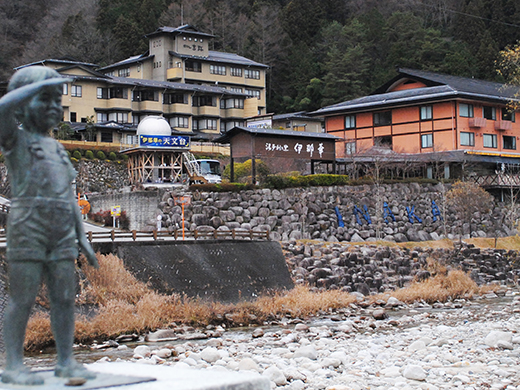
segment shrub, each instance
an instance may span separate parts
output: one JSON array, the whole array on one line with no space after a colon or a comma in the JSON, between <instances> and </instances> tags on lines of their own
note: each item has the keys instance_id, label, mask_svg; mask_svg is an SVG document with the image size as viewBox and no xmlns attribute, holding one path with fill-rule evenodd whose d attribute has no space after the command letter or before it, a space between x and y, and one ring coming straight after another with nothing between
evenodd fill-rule
<instances>
[{"instance_id":1,"label":"shrub","mask_svg":"<svg viewBox=\"0 0 520 390\"><path fill-rule=\"evenodd\" d=\"M294 175L279 174L275 175L269 175L266 179L266 185L271 188L278 189L297 187L320 186L349 185L350 183L348 176L343 175L321 174L303 176L301 175Z\"/></svg>"},{"instance_id":2,"label":"shrub","mask_svg":"<svg viewBox=\"0 0 520 390\"><path fill-rule=\"evenodd\" d=\"M85 158L89 159L90 160L94 159L94 154L92 150L87 150L85 153Z\"/></svg>"},{"instance_id":3,"label":"shrub","mask_svg":"<svg viewBox=\"0 0 520 390\"><path fill-rule=\"evenodd\" d=\"M106 159L106 155L103 151L99 150L98 152L97 150L96 157L97 159L104 160Z\"/></svg>"},{"instance_id":4,"label":"shrub","mask_svg":"<svg viewBox=\"0 0 520 390\"><path fill-rule=\"evenodd\" d=\"M110 210L103 211L101 210L96 213L89 213L88 217L97 223L103 224L104 226L111 227L113 226L113 218ZM121 229L128 230L130 221L126 213L126 211L122 211L119 218L119 226Z\"/></svg>"},{"instance_id":5,"label":"shrub","mask_svg":"<svg viewBox=\"0 0 520 390\"><path fill-rule=\"evenodd\" d=\"M251 181L252 171L252 160L250 159L242 163L234 163L234 176L235 181L240 182L244 182ZM261 183L265 182L266 177L268 176L270 172L268 167L263 161L259 159L255 159L256 169L256 179ZM224 170L223 177L229 180L230 178L231 164L228 164Z\"/></svg>"},{"instance_id":6,"label":"shrub","mask_svg":"<svg viewBox=\"0 0 520 390\"><path fill-rule=\"evenodd\" d=\"M129 157L128 155L124 154L122 156L123 161L128 161Z\"/></svg>"},{"instance_id":7,"label":"shrub","mask_svg":"<svg viewBox=\"0 0 520 390\"><path fill-rule=\"evenodd\" d=\"M82 156L79 150L75 150L72 154L72 158L73 157L78 160L82 158Z\"/></svg>"},{"instance_id":8,"label":"shrub","mask_svg":"<svg viewBox=\"0 0 520 390\"><path fill-rule=\"evenodd\" d=\"M111 151L108 155L108 159L112 161L118 160L117 159L116 153L112 151L112 153Z\"/></svg>"}]
</instances>

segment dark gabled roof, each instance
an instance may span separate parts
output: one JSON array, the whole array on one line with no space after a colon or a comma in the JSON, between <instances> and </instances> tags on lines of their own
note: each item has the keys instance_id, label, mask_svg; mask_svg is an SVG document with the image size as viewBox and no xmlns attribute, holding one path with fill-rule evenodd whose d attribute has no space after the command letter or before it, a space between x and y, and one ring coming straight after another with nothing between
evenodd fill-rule
<instances>
[{"instance_id":1,"label":"dark gabled roof","mask_svg":"<svg viewBox=\"0 0 520 390\"><path fill-rule=\"evenodd\" d=\"M192 25L187 24L182 26L176 27L170 27L164 26L157 28L157 30L151 33L145 35L146 38L150 37L163 34L187 34L200 36L210 38L214 38L214 35L202 32Z\"/></svg>"},{"instance_id":2,"label":"dark gabled roof","mask_svg":"<svg viewBox=\"0 0 520 390\"><path fill-rule=\"evenodd\" d=\"M458 99L479 100L505 104L512 100L518 100L515 95L517 89L507 87L503 84L469 78L439 74L431 72L406 69L398 69L400 74L376 90L373 94L322 108L309 115L329 115L341 112L352 112L390 108L396 106L443 100ZM404 79L418 81L424 83L426 87L387 92L389 89Z\"/></svg>"},{"instance_id":3,"label":"dark gabled roof","mask_svg":"<svg viewBox=\"0 0 520 390\"><path fill-rule=\"evenodd\" d=\"M97 68L99 65L91 63L77 61L73 59L69 58L66 58L62 59L46 59L39 61L34 62L16 67L14 70L18 70L26 67L38 65L45 65L46 63L50 63L59 64L65 66L74 66L74 65L87 67L90 68Z\"/></svg>"},{"instance_id":4,"label":"dark gabled roof","mask_svg":"<svg viewBox=\"0 0 520 390\"><path fill-rule=\"evenodd\" d=\"M273 121L276 120L278 121L283 120L297 119L313 121L314 122L323 120L323 118L309 116L307 112L305 111L299 111L301 112L297 112L281 114L273 115L272 118Z\"/></svg>"},{"instance_id":5,"label":"dark gabled roof","mask_svg":"<svg viewBox=\"0 0 520 390\"><path fill-rule=\"evenodd\" d=\"M133 56L118 62L109 65L98 69L98 71L102 72L105 71L122 66L128 65L139 62L146 61L146 60L154 58L154 56L149 54L148 50L146 53L139 55Z\"/></svg>"},{"instance_id":6,"label":"dark gabled roof","mask_svg":"<svg viewBox=\"0 0 520 390\"><path fill-rule=\"evenodd\" d=\"M216 51L209 51L207 56L198 56L186 54L182 54L174 51L169 51L169 54L175 56L179 58L201 60L216 62L221 63L234 64L246 66L257 67L269 68L269 66L249 59L238 55L233 53L220 52Z\"/></svg>"},{"instance_id":7,"label":"dark gabled roof","mask_svg":"<svg viewBox=\"0 0 520 390\"><path fill-rule=\"evenodd\" d=\"M245 127L241 126L236 126L218 138L215 139L214 142L223 143L229 143L231 138L235 135L241 132L244 132L256 135L263 135L284 136L306 138L321 139L336 140L341 138L331 134L325 133L318 133L297 131L283 130L268 128Z\"/></svg>"}]
</instances>

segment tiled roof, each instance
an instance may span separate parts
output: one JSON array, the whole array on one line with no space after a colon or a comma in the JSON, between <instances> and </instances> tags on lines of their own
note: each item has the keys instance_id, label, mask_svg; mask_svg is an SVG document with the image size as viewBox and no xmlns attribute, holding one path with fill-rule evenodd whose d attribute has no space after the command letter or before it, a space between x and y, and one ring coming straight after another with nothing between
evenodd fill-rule
<instances>
[{"instance_id":1,"label":"tiled roof","mask_svg":"<svg viewBox=\"0 0 520 390\"><path fill-rule=\"evenodd\" d=\"M354 112L362 110L388 108L394 106L440 100L457 99L472 99L503 103L516 99L515 94L517 90L513 88L506 88L503 84L469 78L439 74L431 72L406 69L398 69L400 74L379 88L371 95L343 102L322 108L310 114L313 115L326 115L341 112ZM424 83L427 87L403 90L391 92L386 91L402 79L414 80Z\"/></svg>"},{"instance_id":2,"label":"tiled roof","mask_svg":"<svg viewBox=\"0 0 520 390\"><path fill-rule=\"evenodd\" d=\"M269 66L249 59L238 55L233 53L220 52L216 51L209 51L207 56L197 56L185 54L178 53L173 51L169 51L169 54L180 58L191 59L195 59L223 63L234 64L246 66L250 66L268 68Z\"/></svg>"},{"instance_id":3,"label":"tiled roof","mask_svg":"<svg viewBox=\"0 0 520 390\"><path fill-rule=\"evenodd\" d=\"M115 68L126 65L147 60L154 57L153 55L149 55L148 52L143 54L130 57L121 61L114 63L104 67L98 69L98 71L102 72L110 69Z\"/></svg>"},{"instance_id":4,"label":"tiled roof","mask_svg":"<svg viewBox=\"0 0 520 390\"><path fill-rule=\"evenodd\" d=\"M220 137L214 140L215 142L224 143L229 143L229 140L236 134L241 132L245 132L253 134L262 134L278 136L303 137L304 138L325 139L334 140L341 138L328 133L322 133L306 132L298 131L282 130L267 128L246 127L238 126L233 128L224 134Z\"/></svg>"},{"instance_id":5,"label":"tiled roof","mask_svg":"<svg viewBox=\"0 0 520 390\"><path fill-rule=\"evenodd\" d=\"M85 62L76 61L71 59L45 59L43 60L34 62L27 64L22 65L18 67L14 68L16 70L27 67L37 65L45 65L45 63L51 63L60 64L64 66L77 65L79 65L91 68L97 68L99 65L91 63Z\"/></svg>"},{"instance_id":6,"label":"tiled roof","mask_svg":"<svg viewBox=\"0 0 520 390\"><path fill-rule=\"evenodd\" d=\"M212 34L204 33L200 31L192 25L187 24L182 26L176 27L172 27L164 26L160 27L155 31L146 35L146 37L167 33L172 34L177 34L188 33L192 35L202 36L210 38L215 37Z\"/></svg>"}]
</instances>

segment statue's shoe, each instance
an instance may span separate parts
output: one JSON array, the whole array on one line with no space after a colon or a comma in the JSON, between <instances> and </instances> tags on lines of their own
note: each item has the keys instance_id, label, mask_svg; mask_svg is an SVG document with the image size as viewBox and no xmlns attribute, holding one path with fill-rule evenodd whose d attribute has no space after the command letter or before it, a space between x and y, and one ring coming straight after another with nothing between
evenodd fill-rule
<instances>
[{"instance_id":1,"label":"statue's shoe","mask_svg":"<svg viewBox=\"0 0 520 390\"><path fill-rule=\"evenodd\" d=\"M8 384L28 386L33 386L40 385L44 384L44 379L40 376L25 369L19 370L4 370L1 376L1 382Z\"/></svg>"},{"instance_id":2,"label":"statue's shoe","mask_svg":"<svg viewBox=\"0 0 520 390\"><path fill-rule=\"evenodd\" d=\"M66 366L60 365L56 365L55 370L55 376L63 378L83 378L88 380L97 378L94 372L88 370L81 364L75 362Z\"/></svg>"}]
</instances>

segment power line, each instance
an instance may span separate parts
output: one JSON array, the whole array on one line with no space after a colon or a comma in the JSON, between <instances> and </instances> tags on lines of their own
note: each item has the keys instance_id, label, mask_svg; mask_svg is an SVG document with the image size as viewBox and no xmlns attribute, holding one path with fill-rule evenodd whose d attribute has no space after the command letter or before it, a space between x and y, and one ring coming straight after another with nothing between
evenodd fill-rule
<instances>
[{"instance_id":1,"label":"power line","mask_svg":"<svg viewBox=\"0 0 520 390\"><path fill-rule=\"evenodd\" d=\"M446 8L444 8L444 11L455 14L463 15L465 16L490 22L504 25L506 26L520 28L520 25L504 22L497 20L486 18L479 16L458 11ZM437 9L441 8L436 6L427 4L421 1L419 1L419 3L427 7Z\"/></svg>"}]
</instances>

